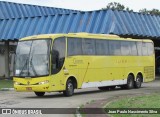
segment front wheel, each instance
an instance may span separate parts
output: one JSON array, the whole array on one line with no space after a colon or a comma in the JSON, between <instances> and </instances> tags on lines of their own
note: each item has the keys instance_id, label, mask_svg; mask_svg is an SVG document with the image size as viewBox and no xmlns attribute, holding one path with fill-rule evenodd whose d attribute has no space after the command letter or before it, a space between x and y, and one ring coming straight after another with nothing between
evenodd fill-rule
<instances>
[{"instance_id":1,"label":"front wheel","mask_svg":"<svg viewBox=\"0 0 160 117\"><path fill-rule=\"evenodd\" d=\"M35 92L35 94L39 97L40 97L44 96L45 92Z\"/></svg>"},{"instance_id":2,"label":"front wheel","mask_svg":"<svg viewBox=\"0 0 160 117\"><path fill-rule=\"evenodd\" d=\"M68 97L73 95L74 91L74 87L73 83L71 79L70 79L68 80L67 81L66 86L66 90L64 91L63 92L64 95Z\"/></svg>"}]
</instances>

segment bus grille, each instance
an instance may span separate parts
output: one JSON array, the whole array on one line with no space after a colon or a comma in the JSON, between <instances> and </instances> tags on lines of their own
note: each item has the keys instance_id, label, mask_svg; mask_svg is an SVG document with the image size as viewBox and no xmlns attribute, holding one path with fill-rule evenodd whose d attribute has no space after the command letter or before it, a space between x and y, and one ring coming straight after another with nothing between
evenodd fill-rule
<instances>
[{"instance_id":1,"label":"bus grille","mask_svg":"<svg viewBox=\"0 0 160 117\"><path fill-rule=\"evenodd\" d=\"M152 66L148 66L150 67L144 67L144 73L146 77L146 79L149 79L154 78L154 67Z\"/></svg>"}]
</instances>

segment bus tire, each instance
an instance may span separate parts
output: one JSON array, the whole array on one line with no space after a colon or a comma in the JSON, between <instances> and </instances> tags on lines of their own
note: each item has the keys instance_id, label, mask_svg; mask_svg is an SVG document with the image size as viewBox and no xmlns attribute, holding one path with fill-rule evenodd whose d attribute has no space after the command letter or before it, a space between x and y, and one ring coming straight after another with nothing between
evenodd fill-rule
<instances>
[{"instance_id":1,"label":"bus tire","mask_svg":"<svg viewBox=\"0 0 160 117\"><path fill-rule=\"evenodd\" d=\"M142 83L142 79L141 75L138 74L136 78L136 81L134 83L134 87L136 88L140 88Z\"/></svg>"},{"instance_id":2,"label":"bus tire","mask_svg":"<svg viewBox=\"0 0 160 117\"><path fill-rule=\"evenodd\" d=\"M129 75L127 79L126 89L127 88L128 89L132 89L134 86L134 77L131 75Z\"/></svg>"},{"instance_id":3,"label":"bus tire","mask_svg":"<svg viewBox=\"0 0 160 117\"><path fill-rule=\"evenodd\" d=\"M40 97L44 96L45 92L35 92L35 94L39 97Z\"/></svg>"},{"instance_id":4,"label":"bus tire","mask_svg":"<svg viewBox=\"0 0 160 117\"><path fill-rule=\"evenodd\" d=\"M64 91L63 92L64 95L68 97L73 95L74 93L74 87L73 83L71 79L68 79L66 85L66 90Z\"/></svg>"},{"instance_id":5,"label":"bus tire","mask_svg":"<svg viewBox=\"0 0 160 117\"><path fill-rule=\"evenodd\" d=\"M134 79L132 75L128 75L127 82L127 84L126 85L122 85L120 86L122 90L123 89L132 89L134 86Z\"/></svg>"}]
</instances>

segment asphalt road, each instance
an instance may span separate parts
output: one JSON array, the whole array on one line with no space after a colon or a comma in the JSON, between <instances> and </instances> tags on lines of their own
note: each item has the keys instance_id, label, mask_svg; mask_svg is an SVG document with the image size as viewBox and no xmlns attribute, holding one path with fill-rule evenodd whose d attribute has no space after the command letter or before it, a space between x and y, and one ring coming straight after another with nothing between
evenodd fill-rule
<instances>
[{"instance_id":1,"label":"asphalt road","mask_svg":"<svg viewBox=\"0 0 160 117\"><path fill-rule=\"evenodd\" d=\"M138 89L126 90L122 90L119 88L116 89L111 91L107 91L103 92L97 89L98 88L82 89L76 90L74 95L71 97L64 97L62 93L52 92L54 93L46 93L44 97L38 97L32 92L24 92L6 91L0 91L0 108L75 108L92 100L96 100L112 98L112 97L126 95L144 94L155 93L153 92L160 93L160 80L155 80L155 81L147 83L143 83L142 88ZM70 114L66 115L54 115L55 116L59 117L60 116L64 117L66 116L70 117L74 117L74 115L68 115ZM53 115L52 115L48 115L46 116L51 116L53 117ZM18 116L16 115L15 115L16 117Z\"/></svg>"}]
</instances>

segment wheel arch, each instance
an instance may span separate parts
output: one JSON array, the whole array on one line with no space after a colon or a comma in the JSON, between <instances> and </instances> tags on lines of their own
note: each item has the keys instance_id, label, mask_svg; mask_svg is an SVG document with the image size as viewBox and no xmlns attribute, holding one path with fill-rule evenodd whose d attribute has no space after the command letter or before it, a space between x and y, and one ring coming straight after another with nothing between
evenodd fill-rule
<instances>
[{"instance_id":1,"label":"wheel arch","mask_svg":"<svg viewBox=\"0 0 160 117\"><path fill-rule=\"evenodd\" d=\"M65 81L66 84L68 80L71 79L73 83L75 89L79 88L78 87L78 83L77 80L75 76L70 76L66 79L66 83Z\"/></svg>"},{"instance_id":2,"label":"wheel arch","mask_svg":"<svg viewBox=\"0 0 160 117\"><path fill-rule=\"evenodd\" d=\"M144 80L142 72L138 72L137 75L137 76L140 75L142 79L142 82L144 82Z\"/></svg>"},{"instance_id":3,"label":"wheel arch","mask_svg":"<svg viewBox=\"0 0 160 117\"><path fill-rule=\"evenodd\" d=\"M128 76L131 75L133 76L135 82L135 77L134 73L130 72L128 75Z\"/></svg>"}]
</instances>

